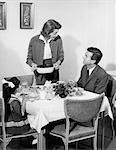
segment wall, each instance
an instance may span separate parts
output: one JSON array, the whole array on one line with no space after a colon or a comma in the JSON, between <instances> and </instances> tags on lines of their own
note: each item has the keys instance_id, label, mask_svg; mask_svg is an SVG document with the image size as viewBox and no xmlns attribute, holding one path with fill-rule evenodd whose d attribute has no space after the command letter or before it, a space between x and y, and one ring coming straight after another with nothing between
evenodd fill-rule
<instances>
[{"instance_id":1,"label":"wall","mask_svg":"<svg viewBox=\"0 0 116 150\"><path fill-rule=\"evenodd\" d=\"M113 0L1 0L7 2L7 30L0 30L0 81L3 77L15 75L20 75L32 73L29 66L25 63L27 54L28 46L30 40L32 36L39 34L41 30L42 26L46 20L52 18L58 20L62 24L62 28L59 33L63 40L64 50L65 54L65 58L64 62L61 67L60 76L61 80L78 79L80 70L82 66L82 58L88 46L95 46L101 49L104 54L102 61L100 63L101 66L108 70L112 69L116 69L116 63L115 56L116 58L115 45L115 37L116 33L115 30L116 2ZM25 2L34 2L34 29L20 29L20 13L19 4L24 1Z\"/></svg>"}]
</instances>

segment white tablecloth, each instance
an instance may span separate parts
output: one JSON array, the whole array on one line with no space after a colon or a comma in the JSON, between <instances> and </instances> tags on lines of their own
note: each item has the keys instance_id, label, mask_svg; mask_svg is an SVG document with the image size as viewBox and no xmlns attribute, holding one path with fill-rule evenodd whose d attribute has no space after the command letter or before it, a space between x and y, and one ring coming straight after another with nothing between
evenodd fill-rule
<instances>
[{"instance_id":1,"label":"white tablecloth","mask_svg":"<svg viewBox=\"0 0 116 150\"><path fill-rule=\"evenodd\" d=\"M51 100L38 100L31 102L32 101L27 101L26 104L26 111L29 115L28 114L28 119L31 127L35 129L40 133L42 127L43 127L49 123L50 122L65 118L64 107L64 102L65 98L63 99L59 97L55 97ZM111 119L113 119L113 116L109 102L107 98L108 97L105 97L102 104L101 111L101 112L104 111L108 114ZM82 96L71 97L71 98L75 99L83 99L94 98L99 95L98 94L86 91L84 91Z\"/></svg>"}]
</instances>

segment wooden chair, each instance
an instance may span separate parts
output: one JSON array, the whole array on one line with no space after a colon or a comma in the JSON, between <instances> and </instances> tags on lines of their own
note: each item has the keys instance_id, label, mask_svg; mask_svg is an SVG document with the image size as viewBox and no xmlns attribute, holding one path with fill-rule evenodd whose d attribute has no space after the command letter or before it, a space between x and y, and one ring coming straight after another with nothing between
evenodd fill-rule
<instances>
[{"instance_id":1,"label":"wooden chair","mask_svg":"<svg viewBox=\"0 0 116 150\"><path fill-rule=\"evenodd\" d=\"M108 74L108 82L106 90L105 95L108 99L112 110L113 113L114 111L114 103L116 88L116 81L112 76ZM106 122L106 118L108 115L104 113L106 112L101 112L100 114L99 121L101 118L102 126L102 135L101 133L102 137L101 139L102 141L101 140L102 146L102 150L104 150L104 145L105 139L104 141L105 135L105 122L106 124L105 120ZM111 119L110 124L112 132L112 136L111 139L114 139L115 135L114 125L112 124L114 124L114 120Z\"/></svg>"},{"instance_id":2,"label":"wooden chair","mask_svg":"<svg viewBox=\"0 0 116 150\"><path fill-rule=\"evenodd\" d=\"M51 135L61 138L64 143L65 147L65 150L68 150L68 144L72 142L76 142L82 140L90 138L91 138L95 139L93 141L94 150L97 150L97 133L99 114L100 110L103 98L104 98L104 94L102 94L97 97L92 99L84 100L76 100L66 99L64 102L64 106L66 119L66 123L58 125L55 126L50 132ZM92 126L88 126L87 127L86 122L90 122ZM73 121L73 122L71 121L72 119Z\"/></svg>"},{"instance_id":3,"label":"wooden chair","mask_svg":"<svg viewBox=\"0 0 116 150\"><path fill-rule=\"evenodd\" d=\"M8 134L7 131L7 127L9 127L8 121L7 123L5 120L5 111L6 113L5 108L5 102L3 97L1 95L0 100L0 120L1 118L0 122L1 130L2 130L2 134L0 136L0 141L4 142L2 144L2 146L3 150L6 150L6 148L10 141L13 139L26 137L33 136L39 137L37 131L32 129L29 129L31 130L25 132L21 134L11 135L13 134ZM24 75L26 76L18 76L17 78L22 82L26 81L27 83L28 81L28 85L31 85L32 84L32 80L33 76L31 75L26 75L28 76ZM37 144L37 149L39 149L39 143L38 145L39 141Z\"/></svg>"},{"instance_id":4,"label":"wooden chair","mask_svg":"<svg viewBox=\"0 0 116 150\"><path fill-rule=\"evenodd\" d=\"M109 80L106 93L107 93L106 96L107 96L111 106L112 111L114 118L114 120L111 120L111 126L113 135L112 133L113 136L112 137L113 140L115 136L115 128L114 124L116 115L116 110L115 106L116 96L116 81L113 77L109 75Z\"/></svg>"},{"instance_id":5,"label":"wooden chair","mask_svg":"<svg viewBox=\"0 0 116 150\"><path fill-rule=\"evenodd\" d=\"M34 79L34 75L32 74L28 74L30 75L26 75L14 76L20 81L20 85L21 84L24 82L28 82L26 83L30 86L33 85ZM13 76L11 77L7 77L4 79L8 80L13 77L15 77Z\"/></svg>"},{"instance_id":6,"label":"wooden chair","mask_svg":"<svg viewBox=\"0 0 116 150\"><path fill-rule=\"evenodd\" d=\"M20 138L32 136L38 136L38 134L36 130L30 130L22 134L15 135L9 134L7 134L7 130L6 132L8 126L7 123L6 121L5 123L5 110L4 99L2 98L0 98L0 111L1 123L2 131L2 135L0 135L0 139L3 143L2 148L4 149L2 150L6 150L6 148L9 143L12 139ZM39 146L37 143L37 150Z\"/></svg>"},{"instance_id":7,"label":"wooden chair","mask_svg":"<svg viewBox=\"0 0 116 150\"><path fill-rule=\"evenodd\" d=\"M112 120L112 124L113 136L113 141L116 134L116 91L113 97L112 104L112 110L114 118L113 122Z\"/></svg>"}]
</instances>

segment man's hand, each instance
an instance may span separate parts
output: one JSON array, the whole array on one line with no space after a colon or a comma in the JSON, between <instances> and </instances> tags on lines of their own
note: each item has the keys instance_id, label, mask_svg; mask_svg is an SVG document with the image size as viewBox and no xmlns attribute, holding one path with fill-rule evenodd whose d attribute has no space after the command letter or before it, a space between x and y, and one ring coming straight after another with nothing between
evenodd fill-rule
<instances>
[{"instance_id":1,"label":"man's hand","mask_svg":"<svg viewBox=\"0 0 116 150\"><path fill-rule=\"evenodd\" d=\"M36 70L37 68L37 64L33 63L32 64L32 68L31 66L32 71Z\"/></svg>"}]
</instances>

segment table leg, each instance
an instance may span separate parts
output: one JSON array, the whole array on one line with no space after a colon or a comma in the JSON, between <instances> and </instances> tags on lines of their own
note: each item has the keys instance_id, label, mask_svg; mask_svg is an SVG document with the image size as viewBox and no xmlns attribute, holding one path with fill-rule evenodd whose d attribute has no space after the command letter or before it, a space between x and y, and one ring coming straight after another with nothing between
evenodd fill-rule
<instances>
[{"instance_id":1,"label":"table leg","mask_svg":"<svg viewBox=\"0 0 116 150\"><path fill-rule=\"evenodd\" d=\"M46 150L46 139L45 135L43 135L43 150ZM43 129L43 134L45 133L45 129Z\"/></svg>"},{"instance_id":2,"label":"table leg","mask_svg":"<svg viewBox=\"0 0 116 150\"><path fill-rule=\"evenodd\" d=\"M44 134L43 136L44 131L43 128L39 134L38 139L39 137L38 141L39 140L37 144L37 150L46 150L46 142Z\"/></svg>"},{"instance_id":3,"label":"table leg","mask_svg":"<svg viewBox=\"0 0 116 150\"><path fill-rule=\"evenodd\" d=\"M37 150L39 150L39 144L40 146L39 141L39 134L38 132L37 143Z\"/></svg>"},{"instance_id":4,"label":"table leg","mask_svg":"<svg viewBox=\"0 0 116 150\"><path fill-rule=\"evenodd\" d=\"M101 144L101 150L104 150L104 146L105 142L104 144L104 139L105 133L104 135L105 131L104 130L105 126L104 128L105 124L105 112L104 110L101 114L102 122L102 131Z\"/></svg>"}]
</instances>

